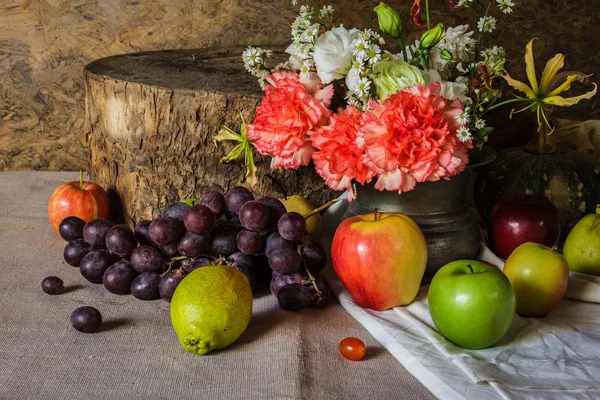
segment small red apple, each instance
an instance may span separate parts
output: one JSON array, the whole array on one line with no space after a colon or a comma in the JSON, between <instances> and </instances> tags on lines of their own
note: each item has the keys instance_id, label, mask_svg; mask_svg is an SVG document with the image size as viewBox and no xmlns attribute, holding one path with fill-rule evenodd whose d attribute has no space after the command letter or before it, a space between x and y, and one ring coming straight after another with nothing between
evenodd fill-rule
<instances>
[{"instance_id":1,"label":"small red apple","mask_svg":"<svg viewBox=\"0 0 600 400\"><path fill-rule=\"evenodd\" d=\"M331 257L333 266L341 282L358 305L375 310L382 310L411 303L417 295L427 262L427 244L421 231L414 221L404 214L396 213L381 213L376 212L357 216L345 220L339 226L334 235L331 247Z\"/></svg>"},{"instance_id":2,"label":"small red apple","mask_svg":"<svg viewBox=\"0 0 600 400\"><path fill-rule=\"evenodd\" d=\"M551 247L557 244L560 236L560 223L557 208L544 196L516 194L507 196L494 206L490 214L488 226L488 235L492 251L498 256L505 259L520 245L527 242L532 242Z\"/></svg>"},{"instance_id":3,"label":"small red apple","mask_svg":"<svg viewBox=\"0 0 600 400\"><path fill-rule=\"evenodd\" d=\"M51 224L56 232L60 236L59 229L60 222L65 218L69 216L75 216L80 218L86 222L95 218L108 218L110 210L109 198L105 190L100 186L95 183L82 180L82 173L80 173L80 180L62 184L56 188L50 197L48 204L48 213Z\"/></svg>"}]
</instances>

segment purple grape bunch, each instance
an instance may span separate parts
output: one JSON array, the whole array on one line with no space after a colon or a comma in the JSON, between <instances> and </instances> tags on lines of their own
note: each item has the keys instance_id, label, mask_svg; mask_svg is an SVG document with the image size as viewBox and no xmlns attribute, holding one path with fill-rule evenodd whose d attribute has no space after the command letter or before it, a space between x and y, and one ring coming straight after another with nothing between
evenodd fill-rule
<instances>
[{"instance_id":1,"label":"purple grape bunch","mask_svg":"<svg viewBox=\"0 0 600 400\"><path fill-rule=\"evenodd\" d=\"M320 243L307 235L305 218L296 212L287 212L281 201L272 197L256 198L247 188L235 186L223 194L217 191L209 191L191 205L183 201L169 204L157 218L141 220L131 229L125 225L116 225L106 219L95 219L86 223L77 217L67 217L61 223L59 229L61 236L68 242L64 250L64 258L67 264L78 268L82 276L91 283L102 284L108 292L119 295L130 294L137 299L147 301L158 299L170 302L179 283L195 270L210 265L228 265L245 274L253 291L258 284L268 284L280 307L286 310L297 311L307 307L323 307L329 296L329 286L319 274L327 263L327 255ZM55 276L43 283L44 292L62 294L62 282Z\"/></svg>"}]
</instances>

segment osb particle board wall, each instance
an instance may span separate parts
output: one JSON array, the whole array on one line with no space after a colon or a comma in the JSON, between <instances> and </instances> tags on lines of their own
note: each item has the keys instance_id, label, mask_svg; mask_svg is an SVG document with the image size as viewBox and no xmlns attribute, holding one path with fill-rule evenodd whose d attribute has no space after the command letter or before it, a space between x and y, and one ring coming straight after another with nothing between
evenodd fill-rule
<instances>
[{"instance_id":1,"label":"osb particle board wall","mask_svg":"<svg viewBox=\"0 0 600 400\"><path fill-rule=\"evenodd\" d=\"M295 16L295 9L288 0L259 1L237 0L78 0L3 0L0 5L0 170L21 169L73 170L87 167L86 152L80 141L84 125L84 93L82 67L93 60L120 53L178 48L194 48L254 44L285 44L289 42L289 24ZM531 36L537 36L536 58L544 61L560 50L567 54L567 68L600 75L600 0L516 0L515 13L499 21L497 33L516 61L510 69L521 68L523 47ZM372 9L378 1L339 0L329 2L342 14L339 21L348 26L377 27ZM430 0L433 10L433 20L453 24L469 22L467 15L447 12L448 0ZM600 118L595 99L569 111L569 118ZM406 14L413 0L397 0L387 2ZM413 31L414 27L408 16L403 20L407 30Z\"/></svg>"}]
</instances>

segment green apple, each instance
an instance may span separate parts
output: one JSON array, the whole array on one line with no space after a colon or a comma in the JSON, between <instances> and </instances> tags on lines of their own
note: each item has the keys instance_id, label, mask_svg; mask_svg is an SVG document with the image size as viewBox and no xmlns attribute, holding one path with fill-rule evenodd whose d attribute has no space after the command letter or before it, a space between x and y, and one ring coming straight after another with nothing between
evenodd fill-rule
<instances>
[{"instance_id":1,"label":"green apple","mask_svg":"<svg viewBox=\"0 0 600 400\"><path fill-rule=\"evenodd\" d=\"M514 250L506 261L503 271L510 280L516 295L517 303L517 314L523 317L544 317L558 305L566 291L569 275L569 267L567 261L561 254L546 246L536 243L528 242L521 245Z\"/></svg>"},{"instance_id":2,"label":"green apple","mask_svg":"<svg viewBox=\"0 0 600 400\"><path fill-rule=\"evenodd\" d=\"M461 347L472 349L486 348L495 344L502 339L510 327L514 318L516 306L516 298L509 279L497 268L481 261L471 260L457 260L443 266L435 275L430 285L428 297L430 311L434 324L442 335L451 342Z\"/></svg>"}]
</instances>

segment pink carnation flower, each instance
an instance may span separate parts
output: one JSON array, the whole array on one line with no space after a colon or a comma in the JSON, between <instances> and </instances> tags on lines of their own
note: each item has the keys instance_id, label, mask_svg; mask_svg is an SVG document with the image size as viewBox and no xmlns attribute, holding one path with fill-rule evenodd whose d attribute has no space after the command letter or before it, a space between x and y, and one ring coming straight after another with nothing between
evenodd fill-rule
<instances>
[{"instance_id":1,"label":"pink carnation flower","mask_svg":"<svg viewBox=\"0 0 600 400\"><path fill-rule=\"evenodd\" d=\"M461 143L456 136L456 130L460 127L455 117L462 109L460 100L447 100L440 95L440 83L435 83L427 87L415 86L389 96L383 103L371 101L370 109L378 116L378 122L365 125L364 130L365 139L368 147L366 164L376 171L379 177L375 189L403 192L412 190L417 182L434 181L455 175L463 171L468 160L468 148L472 147L471 142Z\"/></svg>"},{"instance_id":2,"label":"pink carnation flower","mask_svg":"<svg viewBox=\"0 0 600 400\"><path fill-rule=\"evenodd\" d=\"M333 89L332 85L322 88L320 82L315 85L314 78L307 83L309 90L301 83L299 75L293 72L285 71L278 71L267 77L268 85L265 89L265 96L256 110L256 116L252 125L247 125L247 131L249 140L254 143L260 154L272 156L271 169L297 168L302 165L308 165L314 150L309 139L314 128L326 122L329 115L328 107L333 95Z\"/></svg>"},{"instance_id":3,"label":"pink carnation flower","mask_svg":"<svg viewBox=\"0 0 600 400\"><path fill-rule=\"evenodd\" d=\"M366 152L364 140L360 131L365 124L375 120L375 116L371 113L359 111L355 106L351 105L337 113L331 116L329 125L317 128L312 137L312 143L318 150L312 154L316 172L325 180L325 184L334 190L348 190L348 198L351 202L356 196L352 183L354 180L360 184L369 183L376 173L364 163Z\"/></svg>"}]
</instances>

